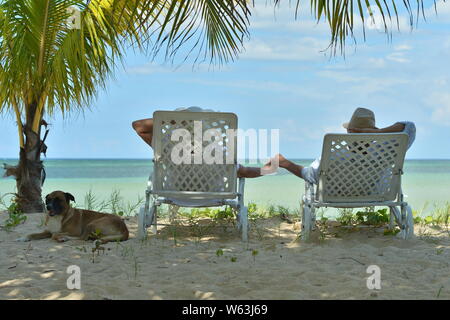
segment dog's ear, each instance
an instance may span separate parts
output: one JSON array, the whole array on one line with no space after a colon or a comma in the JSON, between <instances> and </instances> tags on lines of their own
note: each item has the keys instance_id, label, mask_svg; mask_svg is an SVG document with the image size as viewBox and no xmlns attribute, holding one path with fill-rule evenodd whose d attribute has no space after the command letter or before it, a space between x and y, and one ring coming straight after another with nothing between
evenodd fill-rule
<instances>
[{"instance_id":1,"label":"dog's ear","mask_svg":"<svg viewBox=\"0 0 450 320\"><path fill-rule=\"evenodd\" d=\"M75 201L75 199L73 195L69 193L65 193L65 196L67 203L70 203L70 201Z\"/></svg>"}]
</instances>

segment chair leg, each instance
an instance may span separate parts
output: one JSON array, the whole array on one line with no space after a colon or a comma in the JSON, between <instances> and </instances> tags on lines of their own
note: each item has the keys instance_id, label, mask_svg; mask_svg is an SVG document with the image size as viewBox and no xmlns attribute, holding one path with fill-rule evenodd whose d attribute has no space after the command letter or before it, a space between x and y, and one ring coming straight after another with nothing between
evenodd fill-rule
<instances>
[{"instance_id":1,"label":"chair leg","mask_svg":"<svg viewBox=\"0 0 450 320\"><path fill-rule=\"evenodd\" d=\"M316 229L316 211L314 207L312 207L310 208L311 220L311 231L315 231Z\"/></svg>"},{"instance_id":2,"label":"chair leg","mask_svg":"<svg viewBox=\"0 0 450 320\"><path fill-rule=\"evenodd\" d=\"M241 217L240 210L234 209L234 211L236 214L236 228L240 231L242 226L241 219Z\"/></svg>"},{"instance_id":3,"label":"chair leg","mask_svg":"<svg viewBox=\"0 0 450 320\"><path fill-rule=\"evenodd\" d=\"M151 231L154 235L155 234L157 233L157 207L156 205L152 205L149 211L149 216L148 220L149 222L149 226L151 226Z\"/></svg>"},{"instance_id":4,"label":"chair leg","mask_svg":"<svg viewBox=\"0 0 450 320\"><path fill-rule=\"evenodd\" d=\"M143 240L147 238L147 235L145 221L145 208L143 205L140 209L138 216L138 238L139 240Z\"/></svg>"},{"instance_id":5,"label":"chair leg","mask_svg":"<svg viewBox=\"0 0 450 320\"><path fill-rule=\"evenodd\" d=\"M156 234L157 225L156 224L156 218L157 206L148 198L144 206L141 207L138 216L138 239L142 240L147 238L147 228L152 226L152 234Z\"/></svg>"},{"instance_id":6,"label":"chair leg","mask_svg":"<svg viewBox=\"0 0 450 320\"><path fill-rule=\"evenodd\" d=\"M392 212L394 215L394 217L401 230L397 235L399 237L405 239L410 239L414 234L414 221L411 208L409 205L405 204L405 205L401 206L400 210L396 207L392 207Z\"/></svg>"},{"instance_id":7,"label":"chair leg","mask_svg":"<svg viewBox=\"0 0 450 320\"><path fill-rule=\"evenodd\" d=\"M394 215L394 211L393 207L389 207L390 212L389 225L389 230L393 230L394 228L395 219Z\"/></svg>"},{"instance_id":8,"label":"chair leg","mask_svg":"<svg viewBox=\"0 0 450 320\"><path fill-rule=\"evenodd\" d=\"M395 207L391 207L392 212L395 223L401 228L402 226L402 219L400 210L397 207L393 206Z\"/></svg>"},{"instance_id":9,"label":"chair leg","mask_svg":"<svg viewBox=\"0 0 450 320\"><path fill-rule=\"evenodd\" d=\"M238 220L238 224L240 228L242 236L242 240L243 242L247 242L248 240L248 232L249 228L248 219L248 208L245 206L241 206L239 212Z\"/></svg>"},{"instance_id":10,"label":"chair leg","mask_svg":"<svg viewBox=\"0 0 450 320\"><path fill-rule=\"evenodd\" d=\"M302 208L302 222L301 235L301 239L305 241L308 241L310 237L310 233L312 226L312 219L311 210L309 206L303 203Z\"/></svg>"},{"instance_id":11,"label":"chair leg","mask_svg":"<svg viewBox=\"0 0 450 320\"><path fill-rule=\"evenodd\" d=\"M403 206L402 210L405 213L401 215L404 216L404 240L409 239L413 237L414 235L414 221L411 207L409 205Z\"/></svg>"}]
</instances>

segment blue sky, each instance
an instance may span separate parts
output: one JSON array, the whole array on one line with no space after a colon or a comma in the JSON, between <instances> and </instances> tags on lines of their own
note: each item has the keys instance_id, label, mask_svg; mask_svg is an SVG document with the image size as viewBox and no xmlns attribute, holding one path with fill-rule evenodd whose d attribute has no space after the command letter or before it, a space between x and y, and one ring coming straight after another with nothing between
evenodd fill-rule
<instances>
[{"instance_id":1,"label":"blue sky","mask_svg":"<svg viewBox=\"0 0 450 320\"><path fill-rule=\"evenodd\" d=\"M60 115L47 120L53 124L47 141L49 158L150 158L153 152L136 135L130 126L133 120L149 117L156 110L171 110L178 107L195 105L220 111L235 112L239 118L239 126L244 129L280 129L280 151L290 158L314 158L320 154L323 135L328 132L343 132L341 123L348 121L355 107L369 107L375 112L378 126L383 127L401 120L415 121L417 128L417 138L406 157L411 159L424 158L450 158L450 3L438 2L437 18L429 0L427 23L420 19L418 28L411 32L406 17L400 17L400 32L394 31L392 42L373 25L368 25L366 42L357 34L357 45L347 44L345 60L342 56L333 57L323 52L329 42L329 30L325 23L316 25L305 7L299 19L294 20L294 8L286 5L274 11L273 7L264 5L265 1L257 1L251 20L250 38L245 44L245 50L236 61L221 67L199 65L194 68L190 62L175 66L165 63L160 59L151 63L149 58L129 52L125 68L120 68L106 91L101 91L91 110L81 114L73 114L63 119ZM2 141L0 145L0 158L16 158L18 154L18 139L12 115L5 115L0 118Z\"/></svg>"}]
</instances>

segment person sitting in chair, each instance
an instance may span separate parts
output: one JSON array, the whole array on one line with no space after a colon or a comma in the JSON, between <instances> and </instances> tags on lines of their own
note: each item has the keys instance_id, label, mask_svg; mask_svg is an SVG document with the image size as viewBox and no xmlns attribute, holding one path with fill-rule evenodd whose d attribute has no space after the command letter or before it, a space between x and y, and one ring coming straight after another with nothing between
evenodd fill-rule
<instances>
[{"instance_id":1,"label":"person sitting in chair","mask_svg":"<svg viewBox=\"0 0 450 320\"><path fill-rule=\"evenodd\" d=\"M343 126L347 131L347 133L388 133L403 132L408 135L408 144L407 149L409 149L415 139L416 131L415 123L408 121L403 121L397 122L390 126L383 128L377 128L375 125L375 115L371 110L364 108L357 108L354 112L349 122L343 124ZM279 154L275 156L278 157L279 167L284 168L295 175L313 184L318 184L318 179L320 162L320 158L315 160L307 167L299 165L287 159L283 155ZM266 165L266 166L270 165L270 162Z\"/></svg>"},{"instance_id":2,"label":"person sitting in chair","mask_svg":"<svg viewBox=\"0 0 450 320\"><path fill-rule=\"evenodd\" d=\"M153 132L153 118L148 118L146 119L137 120L132 122L132 127L141 138L145 142L151 147L153 148L152 144ZM253 178L260 177L264 174L261 173L261 168L255 167L246 167L238 164L238 169L237 173L238 177L249 178ZM213 112L213 110L198 108L200 107L191 107L187 108L178 108L174 111L181 111L202 112L206 111Z\"/></svg>"}]
</instances>

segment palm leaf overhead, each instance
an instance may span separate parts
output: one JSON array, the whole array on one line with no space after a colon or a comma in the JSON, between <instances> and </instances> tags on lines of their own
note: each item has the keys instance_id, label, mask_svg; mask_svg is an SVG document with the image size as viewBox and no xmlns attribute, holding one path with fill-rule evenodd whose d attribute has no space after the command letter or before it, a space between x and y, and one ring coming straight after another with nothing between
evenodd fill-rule
<instances>
[{"instance_id":1,"label":"palm leaf overhead","mask_svg":"<svg viewBox=\"0 0 450 320\"><path fill-rule=\"evenodd\" d=\"M52 114L57 106L63 113L73 107L82 107L87 106L98 89L105 86L106 81L115 69L117 62L122 60L126 47L132 44L143 51L156 53L165 46L165 57L173 56L182 45L189 41L213 62L225 62L235 57L239 52L243 38L247 34L248 10L245 2L209 0L187 1L125 0L94 0L89 2L77 0L29 0L19 1L10 0L2 2L0 56L1 62L0 81L3 85L1 89L0 108L12 106L11 99L20 93L22 103L36 102L39 109L45 105L47 113ZM66 9L71 6L79 7L81 21L79 29L67 29L67 20L71 14ZM38 121L32 126L36 129Z\"/></svg>"},{"instance_id":2,"label":"palm leaf overhead","mask_svg":"<svg viewBox=\"0 0 450 320\"><path fill-rule=\"evenodd\" d=\"M425 18L424 0L415 0L412 5L410 0L310 0L311 12L317 21L325 20L328 24L331 32L330 46L335 54L338 49L341 53L345 47L345 42L348 37L355 40L354 33L356 24L358 20L362 22L362 28L364 40L366 36L365 31L365 23L368 19L374 21L375 15L375 10L381 17L384 31L391 37L391 26L400 26L399 19L400 11L403 7L412 29L416 20L416 23L421 15ZM296 0L296 18L302 4L307 1ZM274 0L275 5L280 4L282 0ZM436 0L430 0L429 2L434 4L436 9Z\"/></svg>"}]
</instances>

